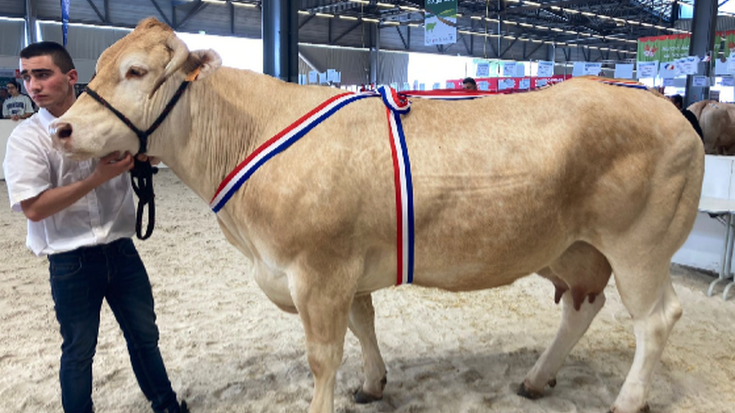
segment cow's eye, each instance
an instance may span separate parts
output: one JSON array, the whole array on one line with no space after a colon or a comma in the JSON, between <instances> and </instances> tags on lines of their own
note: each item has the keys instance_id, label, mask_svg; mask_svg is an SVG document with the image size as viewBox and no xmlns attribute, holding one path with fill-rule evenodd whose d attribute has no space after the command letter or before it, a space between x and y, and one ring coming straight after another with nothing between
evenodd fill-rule
<instances>
[{"instance_id":1,"label":"cow's eye","mask_svg":"<svg viewBox=\"0 0 735 413\"><path fill-rule=\"evenodd\" d=\"M148 72L144 69L139 67L130 67L127 72L126 77L127 78L140 78L146 75L147 73Z\"/></svg>"}]
</instances>

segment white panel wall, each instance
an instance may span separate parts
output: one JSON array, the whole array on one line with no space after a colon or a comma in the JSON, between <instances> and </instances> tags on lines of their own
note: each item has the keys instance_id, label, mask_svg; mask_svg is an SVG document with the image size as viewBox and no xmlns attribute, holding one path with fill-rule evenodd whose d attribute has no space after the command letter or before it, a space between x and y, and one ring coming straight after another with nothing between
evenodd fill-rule
<instances>
[{"instance_id":1,"label":"white panel wall","mask_svg":"<svg viewBox=\"0 0 735 413\"><path fill-rule=\"evenodd\" d=\"M699 213L692 232L682 247L674 256L672 261L679 264L710 271L719 272L721 265L725 233L725 227L721 222L705 213ZM735 200L735 157L706 155L705 160L705 173L701 197L707 197Z\"/></svg>"}]
</instances>

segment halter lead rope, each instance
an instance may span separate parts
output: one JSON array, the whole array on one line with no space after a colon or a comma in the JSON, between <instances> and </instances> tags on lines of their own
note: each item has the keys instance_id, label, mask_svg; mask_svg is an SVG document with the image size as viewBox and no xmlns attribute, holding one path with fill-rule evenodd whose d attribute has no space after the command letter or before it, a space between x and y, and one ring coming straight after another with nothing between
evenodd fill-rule
<instances>
[{"instance_id":1,"label":"halter lead rope","mask_svg":"<svg viewBox=\"0 0 735 413\"><path fill-rule=\"evenodd\" d=\"M132 187L139 200L136 213L135 231L138 239L145 240L151 236L155 225L155 196L152 181L152 176L158 172L158 168L151 165L149 161L141 161L134 157L134 168L130 171ZM158 117L147 130L141 131L128 118L88 86L84 90L87 94L118 117L124 124L136 134L139 140L139 150L137 154L144 154L147 150L148 137L162 124L191 82L197 78L201 68L197 68L187 76ZM146 233L142 234L142 216L146 205L149 205Z\"/></svg>"}]
</instances>

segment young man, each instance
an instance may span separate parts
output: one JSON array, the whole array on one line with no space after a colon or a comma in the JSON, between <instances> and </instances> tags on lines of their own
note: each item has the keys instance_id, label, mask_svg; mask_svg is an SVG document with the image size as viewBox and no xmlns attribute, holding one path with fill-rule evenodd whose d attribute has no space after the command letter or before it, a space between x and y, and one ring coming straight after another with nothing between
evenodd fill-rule
<instances>
[{"instance_id":1,"label":"young man","mask_svg":"<svg viewBox=\"0 0 735 413\"><path fill-rule=\"evenodd\" d=\"M63 342L61 348L60 379L63 409L67 413L93 413L92 392L92 363L97 341L102 301L106 299L124 334L133 370L143 392L156 413L173 413L188 412L185 401L179 404L170 383L158 346L159 331L155 323L154 303L148 275L131 239L134 229L135 214L130 179L126 173L133 165L132 155L113 153L101 159L78 162L70 160L54 149L47 127L54 119L63 115L75 101L74 86L78 76L70 56L60 44L42 41L20 51L20 67L25 86L40 109L39 113L14 129L8 141L4 167L12 210L23 212L28 219L27 245L37 256L48 255L52 296Z\"/></svg>"},{"instance_id":2,"label":"young man","mask_svg":"<svg viewBox=\"0 0 735 413\"><path fill-rule=\"evenodd\" d=\"M6 88L10 97L4 100L2 105L3 117L6 119L11 119L15 121L28 118L33 115L34 111L33 106L28 96L24 95L20 93L20 88L17 82L11 80L11 81L7 83Z\"/></svg>"}]
</instances>

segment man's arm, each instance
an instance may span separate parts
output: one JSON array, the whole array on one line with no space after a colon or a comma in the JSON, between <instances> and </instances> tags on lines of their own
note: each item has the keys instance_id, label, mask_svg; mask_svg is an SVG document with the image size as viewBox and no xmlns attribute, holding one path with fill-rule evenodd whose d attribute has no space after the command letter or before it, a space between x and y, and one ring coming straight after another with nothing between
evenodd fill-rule
<instances>
[{"instance_id":1,"label":"man's arm","mask_svg":"<svg viewBox=\"0 0 735 413\"><path fill-rule=\"evenodd\" d=\"M69 207L101 184L131 169L134 165L133 158L130 154L126 154L122 160L114 161L120 154L116 152L101 159L95 170L89 177L66 186L48 189L35 197L20 202L24 214L30 220L36 222L46 218Z\"/></svg>"}]
</instances>

